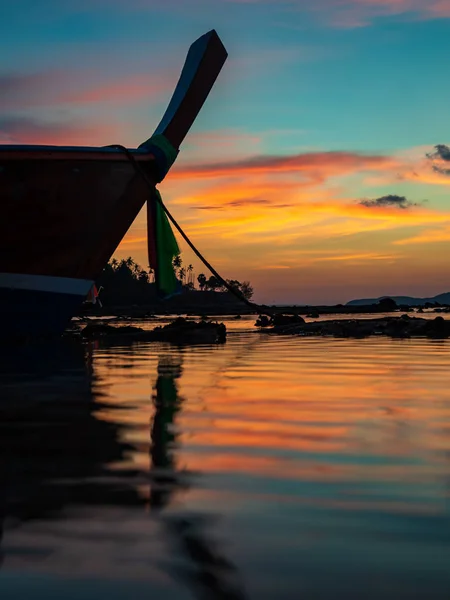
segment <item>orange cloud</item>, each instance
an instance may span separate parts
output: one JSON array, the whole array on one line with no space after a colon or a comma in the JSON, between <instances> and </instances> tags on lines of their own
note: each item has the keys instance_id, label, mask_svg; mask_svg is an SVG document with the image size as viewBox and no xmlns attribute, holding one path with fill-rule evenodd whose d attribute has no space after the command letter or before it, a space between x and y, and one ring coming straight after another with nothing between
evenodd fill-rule
<instances>
[{"instance_id":1,"label":"orange cloud","mask_svg":"<svg viewBox=\"0 0 450 600\"><path fill-rule=\"evenodd\" d=\"M171 178L187 178L247 176L256 174L263 175L282 173L301 174L306 180L320 183L329 177L356 172L393 168L400 163L391 157L380 155L367 155L356 153L334 151L336 152L317 152L283 156L261 156L251 157L244 160L202 165L177 165L171 174Z\"/></svg>"},{"instance_id":2,"label":"orange cloud","mask_svg":"<svg viewBox=\"0 0 450 600\"><path fill-rule=\"evenodd\" d=\"M267 269L271 270L286 269L294 269L300 265L303 267L310 266L318 263L335 262L354 264L366 264L374 261L382 261L391 262L403 257L403 255L398 253L392 253L366 252L352 253L348 251L342 251L338 254L333 250L321 251L320 249L310 250L293 250L284 253L284 261L286 264L281 265L277 264L273 265L264 263L252 265L254 269L263 271ZM275 249L271 254L275 257L282 259L283 255Z\"/></svg>"},{"instance_id":3,"label":"orange cloud","mask_svg":"<svg viewBox=\"0 0 450 600\"><path fill-rule=\"evenodd\" d=\"M447 219L449 223L447 226L434 229L427 229L420 233L414 236L407 238L396 240L393 243L397 245L403 245L426 244L444 242L450 242L450 215L448 215Z\"/></svg>"},{"instance_id":4,"label":"orange cloud","mask_svg":"<svg viewBox=\"0 0 450 600\"><path fill-rule=\"evenodd\" d=\"M433 211L425 206L399 209L390 205L365 206L353 198L344 196L343 191L331 186L333 179L347 175L365 173L370 170L387 174L392 180L392 173L402 163L396 158L381 156L367 156L354 153L331 152L327 153L313 153L281 157L259 157L225 163L200 166L179 167L167 184L175 203L182 208L189 207L188 217L190 233L204 237L210 236L214 231L222 238L243 236L245 244L259 242L263 239L272 243L290 243L304 237L351 235L359 231L372 231L438 223L448 220L447 215ZM199 188L188 191L180 188L177 179L194 178L199 182ZM212 185L203 185L214 176L216 180ZM404 207L412 204L405 201Z\"/></svg>"}]
</instances>

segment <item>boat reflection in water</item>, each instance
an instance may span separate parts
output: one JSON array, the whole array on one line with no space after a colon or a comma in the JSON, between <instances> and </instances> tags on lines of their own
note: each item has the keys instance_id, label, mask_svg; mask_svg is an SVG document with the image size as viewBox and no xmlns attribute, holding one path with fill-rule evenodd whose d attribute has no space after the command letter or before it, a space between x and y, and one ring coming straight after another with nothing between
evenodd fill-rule
<instances>
[{"instance_id":1,"label":"boat reflection in water","mask_svg":"<svg viewBox=\"0 0 450 600\"><path fill-rule=\"evenodd\" d=\"M193 592L201 598L243 598L234 566L221 555L207 534L201 515L170 513L169 508L176 491L188 485L188 474L177 470L177 444L176 419L184 401L178 395L177 380L182 374L182 353L162 352L158 359L157 376L152 397L154 412L150 428L151 472L121 466L135 450L133 443L124 441L132 426L120 417L121 406L114 408L108 401L108 388L96 374L90 346L62 343L11 349L0 357L0 505L2 569L0 573L0 594L2 598L52 597L57 594L72 598L124 597L147 598L150 591L160 597L189 598ZM116 413L114 419L102 417L112 411ZM90 582L93 577L95 581L95 593Z\"/></svg>"},{"instance_id":2,"label":"boat reflection in water","mask_svg":"<svg viewBox=\"0 0 450 600\"><path fill-rule=\"evenodd\" d=\"M151 447L152 481L149 499L151 510L160 511L170 504L172 494L185 484L176 468L176 447L177 441L176 416L182 407L183 399L178 396L177 380L182 374L182 354L172 354L160 357L157 370L158 374L153 396L155 410L151 430ZM167 529L179 553L183 554L188 560L188 567L174 572L191 586L200 598L213 599L242 600L246 597L235 566L221 554L213 540L207 535L202 517L185 515L181 517L171 517L166 519Z\"/></svg>"},{"instance_id":3,"label":"boat reflection in water","mask_svg":"<svg viewBox=\"0 0 450 600\"><path fill-rule=\"evenodd\" d=\"M176 471L176 445L177 433L175 427L175 418L181 407L183 399L179 398L176 380L182 375L182 353L163 355L159 358L157 370L157 378L152 397L154 408L154 413L151 426L151 432L150 449L152 484L150 489L149 504L154 511L161 510L169 504L174 490L183 485L179 475Z\"/></svg>"},{"instance_id":4,"label":"boat reflection in water","mask_svg":"<svg viewBox=\"0 0 450 600\"><path fill-rule=\"evenodd\" d=\"M18 347L1 356L0 379L0 464L2 516L14 527L31 520L62 519L62 511L69 505L129 503L137 504L137 494L125 494L123 489L105 482L97 483L96 479L105 476L110 471L108 465L123 458L129 446L119 441L120 426L97 419L94 413L102 407L101 396L93 371L90 348L79 345L62 343L58 344Z\"/></svg>"}]
</instances>

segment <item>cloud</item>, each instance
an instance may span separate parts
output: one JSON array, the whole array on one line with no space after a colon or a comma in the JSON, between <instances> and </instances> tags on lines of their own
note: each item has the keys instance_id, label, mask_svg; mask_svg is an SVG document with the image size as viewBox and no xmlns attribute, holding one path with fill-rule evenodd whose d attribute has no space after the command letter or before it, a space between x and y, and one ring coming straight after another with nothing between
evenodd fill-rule
<instances>
[{"instance_id":1,"label":"cloud","mask_svg":"<svg viewBox=\"0 0 450 600\"><path fill-rule=\"evenodd\" d=\"M71 72L55 70L32 73L6 73L0 74L0 110L14 110L37 107L65 105L81 105L97 103L126 105L144 100L149 101L172 90L176 82L176 78L168 75L130 74L113 81L108 81L92 71L81 71Z\"/></svg>"},{"instance_id":2,"label":"cloud","mask_svg":"<svg viewBox=\"0 0 450 600\"><path fill-rule=\"evenodd\" d=\"M445 164L450 162L450 147L444 144L439 144L434 147L434 152L428 153L427 152L426 156L432 163L432 169L437 173L445 175L450 175L450 169L448 164Z\"/></svg>"},{"instance_id":3,"label":"cloud","mask_svg":"<svg viewBox=\"0 0 450 600\"><path fill-rule=\"evenodd\" d=\"M53 88L56 82L60 81L65 77L59 72L53 72L29 73L0 73L0 109L6 110L38 106L48 103Z\"/></svg>"},{"instance_id":4,"label":"cloud","mask_svg":"<svg viewBox=\"0 0 450 600\"><path fill-rule=\"evenodd\" d=\"M318 263L335 262L350 263L354 264L367 263L374 261L392 261L403 257L403 255L398 253L382 253L374 251L354 252L346 250L342 250L338 253L334 250L313 250L305 249L299 250L293 249L288 256L284 256L284 264L268 264L270 265L256 263L253 267L255 270L276 269L292 269L299 266L300 263L302 266L313 265ZM283 253L278 253L277 258L283 259Z\"/></svg>"},{"instance_id":5,"label":"cloud","mask_svg":"<svg viewBox=\"0 0 450 600\"><path fill-rule=\"evenodd\" d=\"M408 182L444 186L450 186L449 168L450 164L450 147L442 144L435 147L434 153L429 153L429 146L421 146L400 151L392 155L371 154L355 151L308 152L274 156L270 155L249 155L236 159L205 163L185 162L183 156L191 156L185 152L170 172L170 179L197 182L210 179L257 179L278 177L278 185L284 185L300 187L323 184L329 179L354 175L359 175L366 186L372 187L403 184ZM257 136L251 138L242 133L242 143L247 149L251 150L260 143ZM226 150L228 154L233 146L239 146L239 135L237 132ZM407 209L407 204L400 205L394 201L390 205L397 205ZM214 146L214 134L210 139L210 147ZM208 153L208 145L204 145L206 152L202 152L203 156ZM218 135L217 140L220 145L222 137ZM260 133L259 138L263 139L265 133ZM389 205L389 196L387 200L385 206Z\"/></svg>"},{"instance_id":6,"label":"cloud","mask_svg":"<svg viewBox=\"0 0 450 600\"><path fill-rule=\"evenodd\" d=\"M435 155L436 155L440 158L445 161L450 161L450 149L447 145L441 144L435 146L435 151L436 149Z\"/></svg>"},{"instance_id":7,"label":"cloud","mask_svg":"<svg viewBox=\"0 0 450 600\"><path fill-rule=\"evenodd\" d=\"M285 8L301 13L310 12L316 15L317 19L335 27L353 28L368 26L381 17L404 17L410 19L430 20L440 18L450 18L450 0L317 0L313 3L307 3L303 0L287 0L283 3ZM254 3L279 5L278 0L253 0ZM249 0L224 0L228 2L246 4ZM291 24L295 26L295 19L291 19Z\"/></svg>"},{"instance_id":8,"label":"cloud","mask_svg":"<svg viewBox=\"0 0 450 600\"><path fill-rule=\"evenodd\" d=\"M309 240L313 244L322 243L326 240L338 239L369 232L391 232L395 239L395 230L408 227L428 227L448 222L448 214L427 209L421 205L412 210L393 210L391 205L380 205L375 210L362 205L352 197L344 197L342 193L338 196L330 181L326 179L324 184L312 182L304 185L277 177L242 177L215 181L206 187L199 187L188 192L177 180L167 179L165 197L167 202L174 205L174 210L186 227L187 233L196 239L207 240L231 240L242 248L260 244L264 245L293 247L301 241Z\"/></svg>"},{"instance_id":9,"label":"cloud","mask_svg":"<svg viewBox=\"0 0 450 600\"><path fill-rule=\"evenodd\" d=\"M26 117L15 116L11 117L0 117L0 144L31 144L54 145L101 145L107 140L118 136L118 127L107 124L98 123L92 124L86 122L68 121L56 121L52 122Z\"/></svg>"},{"instance_id":10,"label":"cloud","mask_svg":"<svg viewBox=\"0 0 450 600\"><path fill-rule=\"evenodd\" d=\"M369 208L376 207L374 208L387 207L396 207L402 209L407 209L419 205L419 203L416 203L409 200L406 197L397 195L390 194L374 199L365 199L360 201L359 204Z\"/></svg>"},{"instance_id":11,"label":"cloud","mask_svg":"<svg viewBox=\"0 0 450 600\"><path fill-rule=\"evenodd\" d=\"M260 175L288 174L301 175L305 181L319 183L329 177L347 174L356 171L368 171L380 169L393 168L398 162L391 157L380 155L368 155L357 153L333 151L334 152L319 152L295 154L282 156L254 156L242 160L207 164L178 165L171 174L171 178L209 178L243 176Z\"/></svg>"},{"instance_id":12,"label":"cloud","mask_svg":"<svg viewBox=\"0 0 450 600\"><path fill-rule=\"evenodd\" d=\"M158 76L152 77L147 74L134 74L126 77L117 82L105 82L98 85L85 86L86 88L77 92L70 90L63 92L57 100L58 103L84 104L85 103L105 103L126 104L143 100L154 101L156 96L161 95L175 87L176 80L172 80Z\"/></svg>"},{"instance_id":13,"label":"cloud","mask_svg":"<svg viewBox=\"0 0 450 600\"><path fill-rule=\"evenodd\" d=\"M450 242L450 225L431 229L426 229L414 236L397 240L393 242L396 245L403 245L426 244L440 243L444 242L446 243ZM450 216L448 220L450 221Z\"/></svg>"},{"instance_id":14,"label":"cloud","mask_svg":"<svg viewBox=\"0 0 450 600\"><path fill-rule=\"evenodd\" d=\"M381 17L404 17L410 19L428 20L450 17L450 0L342 0L319 0L315 7L327 14L331 24L340 27L346 27L351 28L368 26Z\"/></svg>"},{"instance_id":15,"label":"cloud","mask_svg":"<svg viewBox=\"0 0 450 600\"><path fill-rule=\"evenodd\" d=\"M254 6L259 5L271 5L282 10L291 9L303 12L314 11L323 19L331 19L332 24L358 26L369 24L376 17L405 15L422 19L446 18L450 16L450 0L316 0L312 3L301 0L217 0L213 3L209 0L192 0L188 3L184 0L166 0L164 8L159 0L128 0L127 4L120 0L90 0L88 4L107 5L109 9L113 7L118 10L128 10L132 9L145 11L153 10L157 7L162 10L184 9L188 11L194 8L203 9L219 4L225 5L230 4ZM82 4L86 4L86 0L82 0Z\"/></svg>"},{"instance_id":16,"label":"cloud","mask_svg":"<svg viewBox=\"0 0 450 600\"><path fill-rule=\"evenodd\" d=\"M442 159L446 156L445 149L448 147L441 143L440 147L442 156L436 151L437 145L431 153L429 146L417 146L399 151L392 156L393 164L392 168L388 168L371 173L365 178L364 183L368 186L383 186L409 182L414 183L446 186L450 186L450 179L445 172L446 168L450 165Z\"/></svg>"}]
</instances>

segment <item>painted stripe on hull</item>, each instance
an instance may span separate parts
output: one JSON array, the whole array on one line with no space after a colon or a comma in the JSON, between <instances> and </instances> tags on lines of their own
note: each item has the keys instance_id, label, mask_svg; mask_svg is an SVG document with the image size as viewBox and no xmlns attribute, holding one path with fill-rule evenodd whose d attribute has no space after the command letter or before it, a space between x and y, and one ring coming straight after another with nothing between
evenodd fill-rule
<instances>
[{"instance_id":1,"label":"painted stripe on hull","mask_svg":"<svg viewBox=\"0 0 450 600\"><path fill-rule=\"evenodd\" d=\"M72 317L79 309L93 283L92 281L67 278L13 274L4 274L0 275L0 313L4 317L0 326L0 339L21 338L33 338L47 336L61 335Z\"/></svg>"},{"instance_id":2,"label":"painted stripe on hull","mask_svg":"<svg viewBox=\"0 0 450 600\"><path fill-rule=\"evenodd\" d=\"M94 282L90 280L60 277L11 273L0 273L0 288L24 290L57 293L69 294L86 296L91 288Z\"/></svg>"}]
</instances>

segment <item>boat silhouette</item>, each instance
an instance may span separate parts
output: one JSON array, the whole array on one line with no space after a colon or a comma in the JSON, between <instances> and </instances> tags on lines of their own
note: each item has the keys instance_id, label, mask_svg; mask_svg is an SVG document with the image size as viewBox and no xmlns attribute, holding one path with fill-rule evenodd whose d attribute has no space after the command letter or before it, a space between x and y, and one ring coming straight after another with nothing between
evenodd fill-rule
<instances>
[{"instance_id":1,"label":"boat silhouette","mask_svg":"<svg viewBox=\"0 0 450 600\"><path fill-rule=\"evenodd\" d=\"M90 291L99 275L146 201L150 220L158 199L155 187L165 176L177 154L180 146L206 99L227 57L227 53L217 33L213 29L193 43L189 51L179 80L165 114L153 135L136 149L127 149L121 146L99 147L0 145L0 204L2 208L0 223L0 312L9 316L2 324L2 337L33 337L61 333ZM149 251L155 255L155 223L149 229Z\"/></svg>"}]
</instances>

